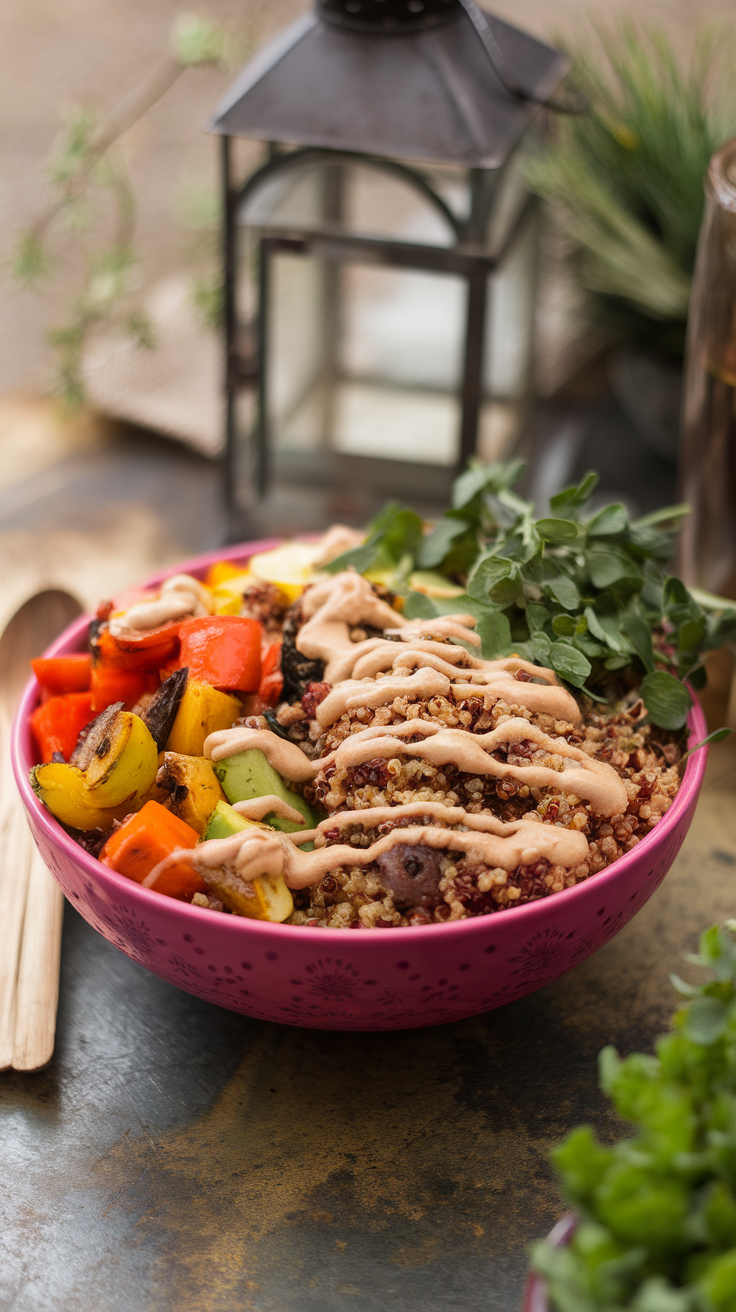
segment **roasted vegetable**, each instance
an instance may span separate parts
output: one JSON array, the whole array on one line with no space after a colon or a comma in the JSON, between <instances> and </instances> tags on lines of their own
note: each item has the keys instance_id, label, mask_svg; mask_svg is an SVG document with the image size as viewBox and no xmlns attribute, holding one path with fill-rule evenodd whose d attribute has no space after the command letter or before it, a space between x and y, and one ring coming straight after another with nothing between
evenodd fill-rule
<instances>
[{"instance_id":1,"label":"roasted vegetable","mask_svg":"<svg viewBox=\"0 0 736 1312\"><path fill-rule=\"evenodd\" d=\"M247 882L237 873L224 867L202 869L202 874L207 886L208 891L220 899L224 906L236 914L250 918L278 922L286 920L293 910L293 898L282 877L259 877ZM226 801L219 801L208 823L205 834L205 841L227 838L248 828L262 827L259 822L250 821L239 815Z\"/></svg>"},{"instance_id":2,"label":"roasted vegetable","mask_svg":"<svg viewBox=\"0 0 736 1312\"><path fill-rule=\"evenodd\" d=\"M318 544L290 541L270 550L254 555L249 562L249 568L255 578L276 584L288 605L298 599L314 576L314 558L320 554Z\"/></svg>"},{"instance_id":3,"label":"roasted vegetable","mask_svg":"<svg viewBox=\"0 0 736 1312\"><path fill-rule=\"evenodd\" d=\"M282 638L281 667L283 678L283 695L287 701L293 701L301 698L310 682L321 682L324 674L324 662L320 660L311 660L301 654L296 648L295 640L302 621L301 602L297 602L287 613L284 621Z\"/></svg>"},{"instance_id":4,"label":"roasted vegetable","mask_svg":"<svg viewBox=\"0 0 736 1312\"><path fill-rule=\"evenodd\" d=\"M166 788L159 786L157 779L158 774L163 766L165 753L159 751L157 759L157 774L149 788L139 797L137 805L140 810L148 802L153 800L170 809L170 795Z\"/></svg>"},{"instance_id":5,"label":"roasted vegetable","mask_svg":"<svg viewBox=\"0 0 736 1312\"><path fill-rule=\"evenodd\" d=\"M103 623L96 628L95 636L91 637L93 666L98 665L133 672L156 672L171 658L178 646L178 623L168 624L159 628L121 636L113 636L107 624Z\"/></svg>"},{"instance_id":6,"label":"roasted vegetable","mask_svg":"<svg viewBox=\"0 0 736 1312\"><path fill-rule=\"evenodd\" d=\"M99 861L136 882L142 883L158 864L178 848L192 849L198 841L198 835L190 826L155 801L149 801L139 812L131 816L111 835L100 854ZM198 884L190 892L205 891L200 880L190 878L189 882Z\"/></svg>"},{"instance_id":7,"label":"roasted vegetable","mask_svg":"<svg viewBox=\"0 0 736 1312\"><path fill-rule=\"evenodd\" d=\"M182 901L191 902L196 893L207 893L207 885L197 870L186 859L169 864L156 874L152 871L142 882L144 887L151 888L156 892Z\"/></svg>"},{"instance_id":8,"label":"roasted vegetable","mask_svg":"<svg viewBox=\"0 0 736 1312\"><path fill-rule=\"evenodd\" d=\"M282 778L267 760L263 752L254 748L215 762L214 770L230 803L249 800L270 795L279 797L305 817L305 824L301 826L295 822L280 817L273 813L265 817L268 824L284 832L292 832L302 829L311 829L317 825L318 819L301 796L288 788Z\"/></svg>"},{"instance_id":9,"label":"roasted vegetable","mask_svg":"<svg viewBox=\"0 0 736 1312\"><path fill-rule=\"evenodd\" d=\"M88 691L90 687L91 657L89 653L52 657L40 657L30 661L33 671L44 693L50 696L57 696Z\"/></svg>"},{"instance_id":10,"label":"roasted vegetable","mask_svg":"<svg viewBox=\"0 0 736 1312\"><path fill-rule=\"evenodd\" d=\"M218 801L225 801L225 795L215 775L212 762L203 757L194 757L166 751L157 775L157 785L168 792L170 810L194 829L200 835L204 833L209 819Z\"/></svg>"},{"instance_id":11,"label":"roasted vegetable","mask_svg":"<svg viewBox=\"0 0 736 1312\"><path fill-rule=\"evenodd\" d=\"M246 589L252 586L256 581L250 571L238 571L220 580L213 588L213 595L215 607L215 613L219 615L240 615L243 602L243 595Z\"/></svg>"},{"instance_id":12,"label":"roasted vegetable","mask_svg":"<svg viewBox=\"0 0 736 1312\"><path fill-rule=\"evenodd\" d=\"M279 639L271 644L267 649L263 658L261 670L261 678L258 691L260 700L264 705L273 707L277 704L283 692L284 680L281 668L282 641Z\"/></svg>"},{"instance_id":13,"label":"roasted vegetable","mask_svg":"<svg viewBox=\"0 0 736 1312\"><path fill-rule=\"evenodd\" d=\"M96 716L80 733L73 753L70 759L71 764L84 771L90 763L96 751L106 736L109 728L118 713L124 709L124 703L120 701L109 706Z\"/></svg>"},{"instance_id":14,"label":"roasted vegetable","mask_svg":"<svg viewBox=\"0 0 736 1312\"><path fill-rule=\"evenodd\" d=\"M125 711L117 711L109 722L104 736L94 750L84 772L90 804L104 807L117 806L127 800L131 810L155 780L158 766L158 755L155 743L142 718Z\"/></svg>"},{"instance_id":15,"label":"roasted vegetable","mask_svg":"<svg viewBox=\"0 0 736 1312\"><path fill-rule=\"evenodd\" d=\"M232 615L211 615L185 620L180 624L180 663L188 667L192 676L221 690L253 692L258 690L261 676L261 660L262 628L258 621L247 617Z\"/></svg>"},{"instance_id":16,"label":"roasted vegetable","mask_svg":"<svg viewBox=\"0 0 736 1312\"><path fill-rule=\"evenodd\" d=\"M103 665L94 665L91 672L91 692L93 713L98 714L111 705L119 702L128 710L132 709L145 693L153 690L157 684L157 676L143 672L129 671Z\"/></svg>"},{"instance_id":17,"label":"roasted vegetable","mask_svg":"<svg viewBox=\"0 0 736 1312\"><path fill-rule=\"evenodd\" d=\"M122 820L131 808L127 802L118 807L102 808L91 803L83 772L71 764L53 762L34 767L30 773L30 782L36 794L54 816L66 826L87 832L98 829L108 831L116 820Z\"/></svg>"},{"instance_id":18,"label":"roasted vegetable","mask_svg":"<svg viewBox=\"0 0 736 1312\"><path fill-rule=\"evenodd\" d=\"M241 713L241 703L236 697L219 691L208 684L195 679L190 674L166 747L168 751L194 756L203 756L204 741L210 733L231 727Z\"/></svg>"},{"instance_id":19,"label":"roasted vegetable","mask_svg":"<svg viewBox=\"0 0 736 1312\"><path fill-rule=\"evenodd\" d=\"M206 586L214 590L222 586L230 584L232 580L241 577L245 574L249 576L250 572L247 568L244 572L243 565L224 560L215 562L209 566L204 581Z\"/></svg>"},{"instance_id":20,"label":"roasted vegetable","mask_svg":"<svg viewBox=\"0 0 736 1312\"><path fill-rule=\"evenodd\" d=\"M213 811L209 817L204 832L204 841L226 838L247 828L258 827L263 827L262 823L249 820L242 816L223 798L218 801Z\"/></svg>"},{"instance_id":21,"label":"roasted vegetable","mask_svg":"<svg viewBox=\"0 0 736 1312\"><path fill-rule=\"evenodd\" d=\"M226 908L238 915L254 919L280 923L290 916L294 907L292 895L281 876L273 877L263 876L247 881L235 871L225 867L203 868L202 875L208 891L218 898Z\"/></svg>"},{"instance_id":22,"label":"roasted vegetable","mask_svg":"<svg viewBox=\"0 0 736 1312\"><path fill-rule=\"evenodd\" d=\"M187 684L188 676L188 668L180 668L168 677L161 685L142 716L160 751L164 750L169 737Z\"/></svg>"},{"instance_id":23,"label":"roasted vegetable","mask_svg":"<svg viewBox=\"0 0 736 1312\"><path fill-rule=\"evenodd\" d=\"M93 719L91 694L87 692L77 692L52 697L34 710L30 718L31 730L43 762L50 762L59 753L67 762L74 753L80 732Z\"/></svg>"}]
</instances>

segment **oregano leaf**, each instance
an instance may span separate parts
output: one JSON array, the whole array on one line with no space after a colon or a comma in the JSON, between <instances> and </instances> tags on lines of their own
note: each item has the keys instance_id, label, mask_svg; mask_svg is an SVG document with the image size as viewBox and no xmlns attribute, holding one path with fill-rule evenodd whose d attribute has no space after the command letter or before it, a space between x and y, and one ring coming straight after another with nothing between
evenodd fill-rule
<instances>
[{"instance_id":1,"label":"oregano leaf","mask_svg":"<svg viewBox=\"0 0 736 1312\"><path fill-rule=\"evenodd\" d=\"M585 536L585 529L575 521L559 518L547 518L535 521L535 528L540 538L549 543L569 545L583 540Z\"/></svg>"},{"instance_id":2,"label":"oregano leaf","mask_svg":"<svg viewBox=\"0 0 736 1312\"><path fill-rule=\"evenodd\" d=\"M497 556L487 556L480 560L469 577L467 587L469 595L481 601L491 600L503 605L511 604L519 594L520 582L519 566L514 562Z\"/></svg>"},{"instance_id":3,"label":"oregano leaf","mask_svg":"<svg viewBox=\"0 0 736 1312\"><path fill-rule=\"evenodd\" d=\"M605 507L590 519L585 526L587 533L589 537L602 536L613 536L623 533L628 525L628 516L625 506L620 503L615 503Z\"/></svg>"},{"instance_id":4,"label":"oregano leaf","mask_svg":"<svg viewBox=\"0 0 736 1312\"><path fill-rule=\"evenodd\" d=\"M578 485L573 485L563 490L550 498L550 508L554 513L564 516L582 507L589 499L599 480L598 474L589 470Z\"/></svg>"},{"instance_id":5,"label":"oregano leaf","mask_svg":"<svg viewBox=\"0 0 736 1312\"><path fill-rule=\"evenodd\" d=\"M669 730L677 730L685 725L689 711L692 706L692 700L686 687L673 675L665 671L657 670L645 676L640 688L642 699L652 722L662 728Z\"/></svg>"},{"instance_id":6,"label":"oregano leaf","mask_svg":"<svg viewBox=\"0 0 736 1312\"><path fill-rule=\"evenodd\" d=\"M635 579L641 577L641 572L636 564L621 547L613 544L594 543L586 550L586 561L591 580L597 588L604 589L621 579Z\"/></svg>"},{"instance_id":7,"label":"oregano leaf","mask_svg":"<svg viewBox=\"0 0 736 1312\"><path fill-rule=\"evenodd\" d=\"M632 643L636 652L643 664L648 674L654 670L654 659L651 630L642 617L636 614L630 614L624 620L623 627L626 634Z\"/></svg>"},{"instance_id":8,"label":"oregano leaf","mask_svg":"<svg viewBox=\"0 0 736 1312\"><path fill-rule=\"evenodd\" d=\"M566 609L571 611L577 609L580 601L580 596L574 581L567 575L561 573L547 584L547 588L558 603Z\"/></svg>"},{"instance_id":9,"label":"oregano leaf","mask_svg":"<svg viewBox=\"0 0 736 1312\"><path fill-rule=\"evenodd\" d=\"M576 648L559 640L551 645L549 655L550 663L555 672L568 682L578 687L582 687L592 668L588 659Z\"/></svg>"},{"instance_id":10,"label":"oregano leaf","mask_svg":"<svg viewBox=\"0 0 736 1312\"><path fill-rule=\"evenodd\" d=\"M416 562L419 569L434 569L442 563L449 552L454 542L467 531L467 525L464 521L457 519L443 518L429 534L423 538L418 550Z\"/></svg>"},{"instance_id":11,"label":"oregano leaf","mask_svg":"<svg viewBox=\"0 0 736 1312\"><path fill-rule=\"evenodd\" d=\"M482 641L481 654L484 659L493 659L505 653L511 644L511 631L508 618L503 611L488 611L477 623L476 630Z\"/></svg>"}]
</instances>

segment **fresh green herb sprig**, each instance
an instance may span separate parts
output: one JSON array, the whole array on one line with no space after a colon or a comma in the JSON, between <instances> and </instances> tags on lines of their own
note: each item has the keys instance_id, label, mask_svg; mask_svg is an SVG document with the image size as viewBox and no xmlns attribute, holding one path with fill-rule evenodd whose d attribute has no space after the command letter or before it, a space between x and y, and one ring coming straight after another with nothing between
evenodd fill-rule
<instances>
[{"instance_id":1,"label":"fresh green herb sprig","mask_svg":"<svg viewBox=\"0 0 736 1312\"><path fill-rule=\"evenodd\" d=\"M698 690L705 685L704 653L736 639L736 609L722 599L690 590L665 570L673 549L673 535L688 508L680 504L631 520L623 503L612 504L589 514L588 504L599 478L594 472L552 498L549 517L535 518L533 505L512 490L525 469L522 461L474 463L454 483L451 506L427 536L418 515L392 502L370 526L367 541L330 564L331 571L351 567L383 580L406 597L404 612L411 619L467 610L475 616L485 658L517 654L541 666L551 667L566 684L602 701L615 672L628 672L638 684L650 721L668 731L683 728L692 702L685 680ZM439 581L457 582L466 592L451 598L429 596L411 587L416 570L436 572Z\"/></svg>"},{"instance_id":2,"label":"fresh green herb sprig","mask_svg":"<svg viewBox=\"0 0 736 1312\"><path fill-rule=\"evenodd\" d=\"M702 934L699 955L688 959L714 973L712 982L693 986L672 975L673 985L687 1002L674 1016L672 1031L656 1043L656 1056L633 1054L622 1061L610 1046L600 1054L600 1083L621 1116L636 1127L636 1134L611 1148L601 1145L587 1126L574 1131L552 1155L566 1196L580 1220L570 1245L558 1249L542 1241L533 1248L532 1265L548 1280L554 1312L718 1312L732 1312L736 1305L736 942L733 921L724 928L712 927Z\"/></svg>"}]
</instances>

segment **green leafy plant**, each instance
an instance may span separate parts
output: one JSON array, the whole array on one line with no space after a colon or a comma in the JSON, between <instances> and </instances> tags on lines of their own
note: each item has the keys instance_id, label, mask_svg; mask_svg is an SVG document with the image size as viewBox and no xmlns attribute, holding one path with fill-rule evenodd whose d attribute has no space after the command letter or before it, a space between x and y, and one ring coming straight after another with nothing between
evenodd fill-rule
<instances>
[{"instance_id":1,"label":"green leafy plant","mask_svg":"<svg viewBox=\"0 0 736 1312\"><path fill-rule=\"evenodd\" d=\"M682 357L691 277L703 206L703 182L711 154L736 131L736 100L727 61L733 53L733 36L723 31L700 32L689 68L683 68L664 32L625 21L612 30L599 28L603 62L584 50L571 50L575 78L589 101L589 112L559 122L555 141L531 163L527 177L535 190L551 204L558 224L571 245L576 273L597 321L609 336L676 358Z\"/></svg>"},{"instance_id":2,"label":"green leafy plant","mask_svg":"<svg viewBox=\"0 0 736 1312\"><path fill-rule=\"evenodd\" d=\"M138 260L134 242L136 217L135 196L119 146L120 138L161 99L188 68L223 62L226 54L226 38L221 28L209 19L186 13L179 16L172 29L168 49L144 80L102 120L88 107L75 107L69 113L48 170L55 197L32 225L19 236L11 268L20 286L39 288L55 271L50 239L59 230L76 234L78 251L83 252L84 270L66 322L48 334L58 359L57 384L61 397L73 407L85 400L81 366L84 349L92 331L103 322L118 321L140 346L154 346L152 327L136 296L135 282Z\"/></svg>"},{"instance_id":3,"label":"green leafy plant","mask_svg":"<svg viewBox=\"0 0 736 1312\"><path fill-rule=\"evenodd\" d=\"M687 1001L674 1015L672 1031L657 1042L655 1056L635 1053L622 1060L610 1046L600 1054L600 1084L620 1115L635 1126L635 1134L611 1148L600 1144L587 1126L574 1131L552 1154L566 1197L580 1220L569 1246L556 1248L544 1241L533 1247L532 1264L548 1281L554 1312L709 1312L732 1312L736 1305L736 942L733 921L722 929L713 926L702 934L699 955L687 958L713 975L711 982L694 986L672 975L673 985Z\"/></svg>"},{"instance_id":4,"label":"green leafy plant","mask_svg":"<svg viewBox=\"0 0 736 1312\"><path fill-rule=\"evenodd\" d=\"M467 610L475 616L485 658L516 653L541 666L551 667L566 684L597 701L605 701L623 686L638 686L651 722L673 731L683 727L692 702L685 680L698 689L705 685L704 653L736 639L736 609L729 601L687 588L667 571L675 532L688 507L675 505L631 521L624 504L612 504L591 513L587 507L599 477L593 472L551 499L551 515L536 519L533 505L512 490L524 471L523 461L474 463L454 482L451 506L427 535L418 515L392 502L371 525L365 543L330 564L331 571L353 567L405 596L404 613L409 619ZM412 585L428 579L415 571L430 571L429 596Z\"/></svg>"}]
</instances>

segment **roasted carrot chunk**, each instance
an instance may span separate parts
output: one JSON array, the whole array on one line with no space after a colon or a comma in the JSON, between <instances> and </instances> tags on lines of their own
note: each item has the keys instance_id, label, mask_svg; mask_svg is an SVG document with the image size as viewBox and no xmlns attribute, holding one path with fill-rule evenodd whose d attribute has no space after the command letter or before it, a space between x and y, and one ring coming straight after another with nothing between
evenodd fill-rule
<instances>
[{"instance_id":1,"label":"roasted carrot chunk","mask_svg":"<svg viewBox=\"0 0 736 1312\"><path fill-rule=\"evenodd\" d=\"M145 886L165 895L179 900L190 901L196 892L203 893L207 891L206 883L191 865L183 861L173 863L158 874L152 883L149 877L143 881Z\"/></svg>"},{"instance_id":2,"label":"roasted carrot chunk","mask_svg":"<svg viewBox=\"0 0 736 1312\"><path fill-rule=\"evenodd\" d=\"M192 679L206 683L219 690L251 692L258 690L261 676L261 658L262 628L258 621L248 617L220 615L183 620L179 628L180 644L179 665L188 668Z\"/></svg>"},{"instance_id":3,"label":"roasted carrot chunk","mask_svg":"<svg viewBox=\"0 0 736 1312\"><path fill-rule=\"evenodd\" d=\"M107 841L99 857L102 863L141 884L160 862L178 848L192 848L197 844L199 836L192 828L157 802L152 800L145 804L139 812L129 817ZM204 885L192 888L192 892L204 891Z\"/></svg>"}]
</instances>

